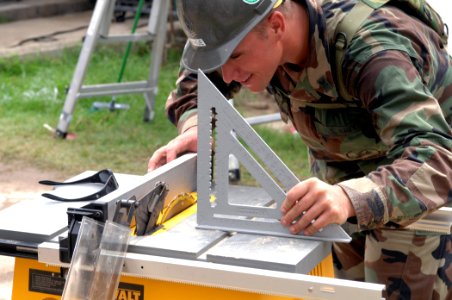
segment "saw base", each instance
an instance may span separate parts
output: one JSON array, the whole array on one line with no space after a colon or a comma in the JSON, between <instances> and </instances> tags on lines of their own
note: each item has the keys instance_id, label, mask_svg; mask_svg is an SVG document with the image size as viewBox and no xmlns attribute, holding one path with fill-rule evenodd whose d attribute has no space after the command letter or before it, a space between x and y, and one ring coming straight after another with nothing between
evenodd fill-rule
<instances>
[{"instance_id":1,"label":"saw base","mask_svg":"<svg viewBox=\"0 0 452 300\"><path fill-rule=\"evenodd\" d=\"M114 300L135 300L158 299L175 299L194 300L207 299L226 300L235 299L258 300L280 300L293 299L293 297L285 297L228 289L203 286L178 282L174 282L131 276L121 276L119 285ZM65 281L61 276L59 267L51 266L44 264L32 259L16 258L15 263L13 286L12 295L12 300L33 300L52 299L57 300L61 299ZM328 257L309 274L316 276L333 276L331 257Z\"/></svg>"}]
</instances>

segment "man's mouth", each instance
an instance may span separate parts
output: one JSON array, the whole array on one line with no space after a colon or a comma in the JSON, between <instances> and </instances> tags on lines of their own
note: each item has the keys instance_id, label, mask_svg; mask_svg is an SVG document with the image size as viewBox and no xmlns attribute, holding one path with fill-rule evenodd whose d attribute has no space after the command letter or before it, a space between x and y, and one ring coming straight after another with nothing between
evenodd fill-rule
<instances>
[{"instance_id":1,"label":"man's mouth","mask_svg":"<svg viewBox=\"0 0 452 300\"><path fill-rule=\"evenodd\" d=\"M250 80L252 76L251 74L244 80L240 81L241 84L247 86L245 85L249 84Z\"/></svg>"}]
</instances>

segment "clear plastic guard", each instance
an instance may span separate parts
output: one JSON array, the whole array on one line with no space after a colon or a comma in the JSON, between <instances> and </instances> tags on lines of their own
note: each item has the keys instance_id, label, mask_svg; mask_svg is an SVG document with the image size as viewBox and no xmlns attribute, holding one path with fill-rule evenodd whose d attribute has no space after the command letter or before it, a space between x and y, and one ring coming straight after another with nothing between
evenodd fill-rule
<instances>
[{"instance_id":1,"label":"clear plastic guard","mask_svg":"<svg viewBox=\"0 0 452 300\"><path fill-rule=\"evenodd\" d=\"M119 283L119 279L128 245L131 233L130 228L108 221L104 224L89 218L83 217L73 256L62 296L62 300L112 300Z\"/></svg>"}]
</instances>

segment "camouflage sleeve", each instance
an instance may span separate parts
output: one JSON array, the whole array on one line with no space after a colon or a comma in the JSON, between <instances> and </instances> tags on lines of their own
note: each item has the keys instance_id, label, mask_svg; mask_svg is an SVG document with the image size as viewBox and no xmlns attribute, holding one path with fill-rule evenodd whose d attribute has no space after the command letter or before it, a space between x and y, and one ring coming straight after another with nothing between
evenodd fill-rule
<instances>
[{"instance_id":1,"label":"camouflage sleeve","mask_svg":"<svg viewBox=\"0 0 452 300\"><path fill-rule=\"evenodd\" d=\"M383 31L384 37L376 35L370 36L374 42L386 41L388 50L380 42L380 49L374 53L369 52L376 47L359 45L360 50L356 54L358 58L352 64L348 84L349 90L358 98L362 100L365 107L371 112L374 125L380 138L390 149L386 156L392 160L391 164L381 166L365 177L344 181L339 184L349 196L356 211L358 225L361 230L372 229L381 226L399 227L407 225L444 205L452 203L452 134L451 130L452 98L452 64L446 50L440 47L441 43L435 43L428 34L422 35L423 30L409 30L419 36L410 40L412 48L403 49L405 41L400 39L400 27L398 33L393 34L387 30ZM420 25L416 23L405 26ZM384 26L391 24L389 20Z\"/></svg>"},{"instance_id":2,"label":"camouflage sleeve","mask_svg":"<svg viewBox=\"0 0 452 300\"><path fill-rule=\"evenodd\" d=\"M165 110L170 121L177 126L179 133L182 133L191 127L196 126L197 122L196 114L197 110L197 80L196 75L191 73L186 70L182 69L179 74L179 78L176 82L176 89L170 93L166 102Z\"/></svg>"},{"instance_id":3,"label":"camouflage sleeve","mask_svg":"<svg viewBox=\"0 0 452 300\"><path fill-rule=\"evenodd\" d=\"M168 117L171 122L177 126L179 134L194 126L197 126L197 75L181 68L178 79L176 82L176 89L171 92L168 97L165 108ZM225 84L220 73L218 71L207 74L208 77L227 98L231 98L240 88L238 84L234 82L230 84Z\"/></svg>"}]
</instances>

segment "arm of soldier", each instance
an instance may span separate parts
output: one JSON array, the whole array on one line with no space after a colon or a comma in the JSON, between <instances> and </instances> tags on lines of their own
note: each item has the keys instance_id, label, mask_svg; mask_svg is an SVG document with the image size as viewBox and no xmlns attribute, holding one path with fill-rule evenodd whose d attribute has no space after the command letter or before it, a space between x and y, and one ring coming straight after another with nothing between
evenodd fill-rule
<instances>
[{"instance_id":1,"label":"arm of soldier","mask_svg":"<svg viewBox=\"0 0 452 300\"><path fill-rule=\"evenodd\" d=\"M436 69L428 70L435 76L429 87L413 65L412 58L402 51L384 51L370 60L364 65L356 78L357 95L372 113L374 125L382 141L391 147L386 156L394 160L391 164L382 166L365 177L349 180L339 183L350 199L355 209L358 225L361 230L371 229L380 226L405 226L446 204L450 200L452 171L452 145L450 125L446 121L440 105L441 101L430 92L432 86L436 86L436 96L446 99L451 97L450 93L452 86L452 74L447 62L438 61L438 65L447 70L439 73Z\"/></svg>"},{"instance_id":2,"label":"arm of soldier","mask_svg":"<svg viewBox=\"0 0 452 300\"><path fill-rule=\"evenodd\" d=\"M165 164L175 159L182 154L189 152L197 152L197 125L192 126L172 140L166 145L160 148L154 152L150 159L148 163L148 172L152 171Z\"/></svg>"},{"instance_id":3,"label":"arm of soldier","mask_svg":"<svg viewBox=\"0 0 452 300\"><path fill-rule=\"evenodd\" d=\"M176 89L171 92L166 102L165 109L168 117L171 122L177 126L179 135L169 142L168 144L161 147L154 152L148 162L148 172L153 170L175 159L182 154L188 152L197 152L197 76L184 69L180 70L179 77L176 82Z\"/></svg>"},{"instance_id":4,"label":"arm of soldier","mask_svg":"<svg viewBox=\"0 0 452 300\"><path fill-rule=\"evenodd\" d=\"M176 83L176 89L171 92L167 100L165 108L168 118L178 129L179 135L166 145L161 147L154 152L148 163L148 172L153 170L173 160L179 156L187 152L197 152L197 74L193 73L181 68L178 79ZM229 98L240 89L237 83L227 84L223 82L220 72L215 71L207 74L209 78L225 96Z\"/></svg>"}]
</instances>

